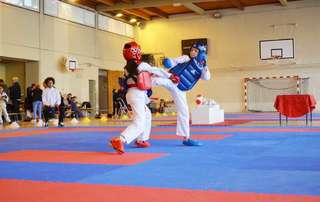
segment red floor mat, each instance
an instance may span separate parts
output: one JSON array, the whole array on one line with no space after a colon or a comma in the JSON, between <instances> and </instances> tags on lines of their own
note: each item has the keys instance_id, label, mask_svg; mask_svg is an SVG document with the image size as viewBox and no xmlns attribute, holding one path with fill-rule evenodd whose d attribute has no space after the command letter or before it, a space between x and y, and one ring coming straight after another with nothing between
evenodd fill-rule
<instances>
[{"instance_id":1,"label":"red floor mat","mask_svg":"<svg viewBox=\"0 0 320 202\"><path fill-rule=\"evenodd\" d=\"M115 127L113 128L109 127L111 128L49 128L36 130L28 131L11 131L5 132L0 134L0 138L18 137L25 136L38 135L51 133L55 133L78 132L85 132L89 131L96 132L115 132L125 130L122 128Z\"/></svg>"},{"instance_id":2,"label":"red floor mat","mask_svg":"<svg viewBox=\"0 0 320 202\"><path fill-rule=\"evenodd\" d=\"M0 160L7 161L31 162L62 163L90 164L99 164L122 165L132 165L140 163L149 160L161 157L165 155L161 153L133 153L131 152L124 155L119 155L115 153L101 152L89 152L67 151L59 151L37 150L23 150L21 151L17 151L4 153L0 153Z\"/></svg>"},{"instance_id":3,"label":"red floor mat","mask_svg":"<svg viewBox=\"0 0 320 202\"><path fill-rule=\"evenodd\" d=\"M70 183L64 183L42 182L19 180L0 180L0 200L4 202L87 202L168 202L320 202L320 196L288 195L270 194L244 193L238 192L225 192L197 190L178 189L156 188L152 188L128 186L101 185Z\"/></svg>"}]
</instances>

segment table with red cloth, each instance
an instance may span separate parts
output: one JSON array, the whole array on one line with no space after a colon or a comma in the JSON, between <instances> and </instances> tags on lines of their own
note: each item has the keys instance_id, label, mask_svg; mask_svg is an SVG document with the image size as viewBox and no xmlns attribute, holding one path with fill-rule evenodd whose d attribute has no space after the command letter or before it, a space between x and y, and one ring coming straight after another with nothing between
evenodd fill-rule
<instances>
[{"instance_id":1,"label":"table with red cloth","mask_svg":"<svg viewBox=\"0 0 320 202\"><path fill-rule=\"evenodd\" d=\"M316 101L313 95L305 94L297 94L295 95L279 95L277 96L275 101L274 106L277 110L279 113L280 117L280 125L281 123L281 115L287 116L286 117L286 121L288 117L300 117L306 115L306 125L308 122L308 115L310 112L310 119L312 123L312 110L315 109L316 105Z\"/></svg>"}]
</instances>

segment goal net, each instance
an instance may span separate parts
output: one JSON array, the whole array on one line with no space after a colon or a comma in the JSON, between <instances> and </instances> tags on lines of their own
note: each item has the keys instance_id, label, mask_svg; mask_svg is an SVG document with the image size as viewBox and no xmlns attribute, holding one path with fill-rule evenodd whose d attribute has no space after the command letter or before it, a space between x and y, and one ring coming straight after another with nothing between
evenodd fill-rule
<instances>
[{"instance_id":1,"label":"goal net","mask_svg":"<svg viewBox=\"0 0 320 202\"><path fill-rule=\"evenodd\" d=\"M245 79L245 105L247 110L250 111L268 112L275 111L274 107L274 103L277 95L281 95L298 94L301 92L301 84L300 80L298 76L291 76L289 77L275 77L267 78L269 77L263 78L249 78Z\"/></svg>"}]
</instances>

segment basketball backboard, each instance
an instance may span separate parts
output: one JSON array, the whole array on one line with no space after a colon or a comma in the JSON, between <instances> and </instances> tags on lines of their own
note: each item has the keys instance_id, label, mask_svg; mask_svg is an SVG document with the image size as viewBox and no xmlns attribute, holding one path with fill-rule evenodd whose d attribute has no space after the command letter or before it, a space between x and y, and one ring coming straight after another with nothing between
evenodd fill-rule
<instances>
[{"instance_id":1,"label":"basketball backboard","mask_svg":"<svg viewBox=\"0 0 320 202\"><path fill-rule=\"evenodd\" d=\"M278 59L293 59L294 57L294 39L281 39L277 40L263 40L259 42L260 54L260 59L263 60L269 60L277 58Z\"/></svg>"}]
</instances>

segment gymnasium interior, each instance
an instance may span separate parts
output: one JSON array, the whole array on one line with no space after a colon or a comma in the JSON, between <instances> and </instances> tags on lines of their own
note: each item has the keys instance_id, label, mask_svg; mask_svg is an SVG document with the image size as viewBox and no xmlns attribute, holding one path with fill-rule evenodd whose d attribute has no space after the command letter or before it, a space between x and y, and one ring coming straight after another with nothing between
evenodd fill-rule
<instances>
[{"instance_id":1,"label":"gymnasium interior","mask_svg":"<svg viewBox=\"0 0 320 202\"><path fill-rule=\"evenodd\" d=\"M0 0L0 85L9 99L5 101L4 93L0 99L1 112L0 133L0 202L182 202L320 202L320 115L319 111L320 89L320 0L312 0ZM140 45L143 58L152 66L167 71L163 64L164 58L175 58L189 53L190 46L196 42L202 42L206 48L206 63L211 74L211 80L199 80L193 88L186 92L190 117L190 132L192 138L201 142L201 146L190 147L183 145L181 137L176 135L177 119L177 108L169 91L162 87L153 87L148 107L152 113L152 125L149 142L152 146L140 149L133 143L125 145L125 153L119 156L110 145L109 140L123 132L132 121L133 117L119 78L123 78L126 61L123 55L124 44L133 41ZM32 94L34 88L44 89L44 80L49 77L55 78L54 87L58 90L66 105L63 124L58 123L59 112L45 125L41 117L35 115ZM13 96L18 85L19 97ZM9 122L5 116L4 109L8 110Z\"/></svg>"}]
</instances>

